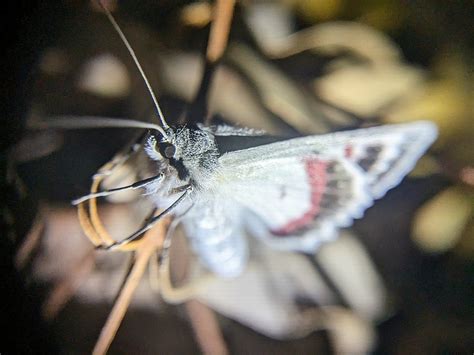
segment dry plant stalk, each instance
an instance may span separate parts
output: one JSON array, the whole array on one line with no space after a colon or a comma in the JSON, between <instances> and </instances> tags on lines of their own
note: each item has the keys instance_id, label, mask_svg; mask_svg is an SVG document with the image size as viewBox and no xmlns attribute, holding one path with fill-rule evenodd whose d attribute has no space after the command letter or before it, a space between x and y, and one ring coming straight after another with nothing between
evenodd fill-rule
<instances>
[{"instance_id":1,"label":"dry plant stalk","mask_svg":"<svg viewBox=\"0 0 474 355\"><path fill-rule=\"evenodd\" d=\"M95 265L95 250L91 249L73 268L74 272L73 272L55 286L42 306L42 313L44 318L48 320L54 319L68 301L73 297L80 285L92 271Z\"/></svg>"},{"instance_id":2,"label":"dry plant stalk","mask_svg":"<svg viewBox=\"0 0 474 355\"><path fill-rule=\"evenodd\" d=\"M209 40L207 48L206 56L209 62L213 63L218 61L222 56L227 45L231 22L232 21L235 2L234 0L217 0L216 4L214 8L213 21L211 27Z\"/></svg>"},{"instance_id":3,"label":"dry plant stalk","mask_svg":"<svg viewBox=\"0 0 474 355\"><path fill-rule=\"evenodd\" d=\"M196 339L199 344L203 354L218 355L226 355L230 353L227 348L216 316L213 310L212 310L204 304L196 300L190 300L186 302L185 307L191 323Z\"/></svg>"},{"instance_id":4,"label":"dry plant stalk","mask_svg":"<svg viewBox=\"0 0 474 355\"><path fill-rule=\"evenodd\" d=\"M107 320L101 332L93 351L94 355L105 354L114 338L117 331L130 304L133 295L138 285L142 278L150 259L157 251L161 249L170 219L165 217L154 227L146 233L136 251L136 258L131 270Z\"/></svg>"},{"instance_id":5,"label":"dry plant stalk","mask_svg":"<svg viewBox=\"0 0 474 355\"><path fill-rule=\"evenodd\" d=\"M23 269L28 262L34 250L38 247L44 230L45 224L43 211L40 210L33 223L27 235L23 241L17 252L15 256L15 264L16 268L20 270Z\"/></svg>"}]
</instances>

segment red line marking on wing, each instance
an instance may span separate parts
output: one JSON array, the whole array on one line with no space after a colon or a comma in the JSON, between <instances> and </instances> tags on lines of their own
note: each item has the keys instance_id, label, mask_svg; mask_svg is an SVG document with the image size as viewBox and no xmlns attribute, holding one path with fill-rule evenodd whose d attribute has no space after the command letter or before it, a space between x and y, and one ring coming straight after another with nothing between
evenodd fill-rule
<instances>
[{"instance_id":1,"label":"red line marking on wing","mask_svg":"<svg viewBox=\"0 0 474 355\"><path fill-rule=\"evenodd\" d=\"M311 189L311 204L308 210L302 215L290 221L282 227L276 230L272 230L273 235L284 236L292 233L303 227L312 221L320 211L320 205L323 193L325 189L327 181L327 174L326 170L327 166L327 162L316 159L304 159L305 169L308 176Z\"/></svg>"},{"instance_id":2,"label":"red line marking on wing","mask_svg":"<svg viewBox=\"0 0 474 355\"><path fill-rule=\"evenodd\" d=\"M350 158L353 154L353 147L350 145L346 145L344 150L344 154L346 158Z\"/></svg>"}]
</instances>

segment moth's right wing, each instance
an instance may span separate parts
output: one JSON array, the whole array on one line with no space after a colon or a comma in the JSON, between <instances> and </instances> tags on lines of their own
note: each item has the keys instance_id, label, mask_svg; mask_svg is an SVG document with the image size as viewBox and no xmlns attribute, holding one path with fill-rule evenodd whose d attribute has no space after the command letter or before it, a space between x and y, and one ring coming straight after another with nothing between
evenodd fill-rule
<instances>
[{"instance_id":1,"label":"moth's right wing","mask_svg":"<svg viewBox=\"0 0 474 355\"><path fill-rule=\"evenodd\" d=\"M384 126L319 136L304 137L233 152L223 155L220 159L221 168L215 183L216 189L224 194L224 198L233 199L250 211L248 220L250 228L260 236L270 242L283 248L311 252L323 241L334 237L338 228L350 226L354 218L360 218L367 207L371 205L375 199L384 195L386 191L400 182L436 137L436 129L431 123L417 122L404 125Z\"/></svg>"},{"instance_id":2,"label":"moth's right wing","mask_svg":"<svg viewBox=\"0 0 474 355\"><path fill-rule=\"evenodd\" d=\"M401 180L415 165L417 161L437 137L437 126L428 121L417 121L412 123L393 125L387 125L306 137L290 139L229 153L222 157L221 161L227 165L240 166L263 160L283 157L294 158L303 157L308 154L327 155L337 156L357 164L363 171L366 176L371 187L371 193L374 198L381 198L387 190L397 185Z\"/></svg>"},{"instance_id":3,"label":"moth's right wing","mask_svg":"<svg viewBox=\"0 0 474 355\"><path fill-rule=\"evenodd\" d=\"M221 199L234 201L244 208L244 223L251 233L273 244L279 248L309 252L314 251L321 242L333 238L337 228L350 226L354 218L360 218L366 208L373 203L368 184L359 168L349 161L327 156L307 155L296 158L274 158L232 167L216 183ZM309 231L316 232L309 235Z\"/></svg>"}]
</instances>

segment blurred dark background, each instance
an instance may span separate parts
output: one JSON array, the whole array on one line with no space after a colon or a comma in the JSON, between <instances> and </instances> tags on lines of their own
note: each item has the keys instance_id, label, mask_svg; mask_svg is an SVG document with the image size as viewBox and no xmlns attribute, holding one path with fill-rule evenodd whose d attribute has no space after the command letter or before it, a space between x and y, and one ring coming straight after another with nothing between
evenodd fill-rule
<instances>
[{"instance_id":1,"label":"blurred dark background","mask_svg":"<svg viewBox=\"0 0 474 355\"><path fill-rule=\"evenodd\" d=\"M265 129L274 134L311 134L383 123L395 123L428 118L440 126L440 139L414 172L355 223L353 232L364 247L387 292L390 305L382 318L372 321L378 336L375 353L472 353L474 346L474 238L473 209L474 203L473 46L474 5L472 1L293 1L240 1L235 11L228 52L224 60L224 80L213 82L221 93L211 94L211 106L219 121ZM71 199L87 192L90 176L137 133L133 130L41 131L27 129L27 121L61 115L88 115L152 120L151 101L122 43L97 6L85 1L19 1L5 8L2 26L5 41L2 68L2 211L1 256L4 297L2 304L2 329L6 329L0 348L1 353L88 353L91 349L110 308L110 300L92 301L71 295L52 317L45 321L44 306L56 284L71 276L38 271L34 268L60 268L49 260L71 255L48 244L48 229L65 214L72 224L76 215L69 205ZM200 65L209 29L210 9L206 2L176 1L109 1L111 8L129 39L158 94L167 119L176 122L191 99L199 81ZM143 353L164 352L199 353L199 348L181 307L162 306L158 312L146 302L130 310L109 353ZM221 318L225 339L231 353L334 353L334 345L328 332L315 332L303 339L287 341L270 339L235 321ZM41 239L22 264L18 258L40 214L48 221L42 229ZM289 36L300 31L309 31L329 24L325 31L315 30L314 38ZM369 26L358 32L335 21L348 21ZM346 295L340 293L338 303L356 313ZM338 285L328 277L327 283L337 292Z\"/></svg>"}]
</instances>

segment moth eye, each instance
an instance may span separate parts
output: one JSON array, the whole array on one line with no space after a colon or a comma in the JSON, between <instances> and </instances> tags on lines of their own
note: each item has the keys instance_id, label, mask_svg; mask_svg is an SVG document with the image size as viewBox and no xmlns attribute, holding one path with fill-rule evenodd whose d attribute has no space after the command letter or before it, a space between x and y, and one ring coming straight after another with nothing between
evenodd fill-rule
<instances>
[{"instance_id":1,"label":"moth eye","mask_svg":"<svg viewBox=\"0 0 474 355\"><path fill-rule=\"evenodd\" d=\"M165 155L167 158L171 158L174 157L175 151L176 153L176 148L172 145L170 145L165 148Z\"/></svg>"},{"instance_id":2,"label":"moth eye","mask_svg":"<svg viewBox=\"0 0 474 355\"><path fill-rule=\"evenodd\" d=\"M169 159L174 157L174 156L176 152L176 148L174 145L167 143L163 143L161 144L160 145L160 151L164 157Z\"/></svg>"}]
</instances>

